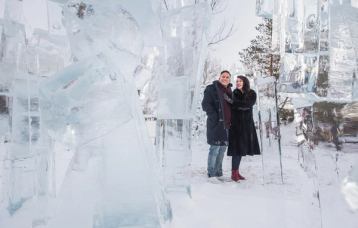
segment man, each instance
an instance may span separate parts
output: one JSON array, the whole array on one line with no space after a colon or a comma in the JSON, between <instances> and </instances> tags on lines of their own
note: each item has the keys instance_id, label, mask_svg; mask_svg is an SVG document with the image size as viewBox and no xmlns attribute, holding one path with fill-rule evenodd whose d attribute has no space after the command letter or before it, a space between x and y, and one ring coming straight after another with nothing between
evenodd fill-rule
<instances>
[{"instance_id":1,"label":"man","mask_svg":"<svg viewBox=\"0 0 358 228\"><path fill-rule=\"evenodd\" d=\"M206 112L207 116L207 143L210 145L208 159L208 165L207 169L208 173L208 177L220 177L223 175L222 168L222 163L225 152L228 145L228 130L230 126L231 120L231 108L229 102L226 100L230 100L232 95L230 79L231 75L229 71L225 70L220 73L219 79L215 81L210 85L207 86L204 92L204 97L202 103L202 109Z\"/></svg>"}]
</instances>

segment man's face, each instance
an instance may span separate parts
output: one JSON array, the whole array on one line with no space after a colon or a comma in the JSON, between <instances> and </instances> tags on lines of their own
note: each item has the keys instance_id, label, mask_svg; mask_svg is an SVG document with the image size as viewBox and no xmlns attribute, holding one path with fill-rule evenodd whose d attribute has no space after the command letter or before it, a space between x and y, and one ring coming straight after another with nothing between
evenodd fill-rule
<instances>
[{"instance_id":1,"label":"man's face","mask_svg":"<svg viewBox=\"0 0 358 228\"><path fill-rule=\"evenodd\" d=\"M225 72L221 74L219 78L219 82L226 87L230 82L230 76L231 78L230 74L229 74L226 72Z\"/></svg>"}]
</instances>

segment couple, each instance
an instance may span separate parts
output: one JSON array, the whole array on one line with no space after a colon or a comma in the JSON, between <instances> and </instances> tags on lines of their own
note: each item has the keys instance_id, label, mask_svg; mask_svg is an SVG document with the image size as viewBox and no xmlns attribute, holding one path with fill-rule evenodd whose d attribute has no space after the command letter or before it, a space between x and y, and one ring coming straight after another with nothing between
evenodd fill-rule
<instances>
[{"instance_id":1,"label":"couple","mask_svg":"<svg viewBox=\"0 0 358 228\"><path fill-rule=\"evenodd\" d=\"M256 95L255 91L250 89L249 80L243 76L237 76L236 83L236 89L231 90L231 75L229 71L225 70L220 73L219 79L207 86L204 92L204 97L202 103L202 108L207 114L207 141L210 146L208 158L208 177L219 177L223 176L222 166L223 156L228 146L227 156L232 156L232 172L231 179L235 181L243 180L247 179L240 174L239 169L242 156L249 155L256 155L260 154L260 150L253 120L252 108L256 101Z\"/></svg>"}]
</instances>

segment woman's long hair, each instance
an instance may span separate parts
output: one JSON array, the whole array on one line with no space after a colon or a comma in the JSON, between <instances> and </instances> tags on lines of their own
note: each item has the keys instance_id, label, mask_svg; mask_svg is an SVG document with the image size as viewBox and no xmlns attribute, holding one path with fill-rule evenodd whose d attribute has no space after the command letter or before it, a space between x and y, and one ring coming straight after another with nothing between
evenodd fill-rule
<instances>
[{"instance_id":1,"label":"woman's long hair","mask_svg":"<svg viewBox=\"0 0 358 228\"><path fill-rule=\"evenodd\" d=\"M243 90L245 93L250 91L250 83L248 79L247 78L247 77L240 75L236 77L239 78L244 82L243 89Z\"/></svg>"}]
</instances>

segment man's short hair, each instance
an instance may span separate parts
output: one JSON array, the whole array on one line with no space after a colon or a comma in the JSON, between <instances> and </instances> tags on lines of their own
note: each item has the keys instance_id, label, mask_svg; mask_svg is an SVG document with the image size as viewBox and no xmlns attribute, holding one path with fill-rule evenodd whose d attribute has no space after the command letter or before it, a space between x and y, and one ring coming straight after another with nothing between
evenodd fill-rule
<instances>
[{"instance_id":1,"label":"man's short hair","mask_svg":"<svg viewBox=\"0 0 358 228\"><path fill-rule=\"evenodd\" d=\"M228 73L231 77L231 73L227 70L222 70L224 71L221 71L220 75L224 74L222 73Z\"/></svg>"}]
</instances>

